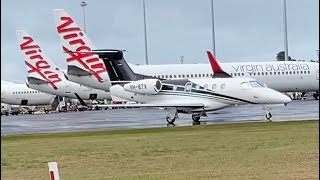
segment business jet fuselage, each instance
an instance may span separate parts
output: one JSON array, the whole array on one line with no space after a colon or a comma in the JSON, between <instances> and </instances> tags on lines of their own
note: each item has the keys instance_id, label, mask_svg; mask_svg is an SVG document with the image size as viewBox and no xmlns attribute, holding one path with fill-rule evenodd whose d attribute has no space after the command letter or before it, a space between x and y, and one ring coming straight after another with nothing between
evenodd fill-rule
<instances>
[{"instance_id":1,"label":"business jet fuselage","mask_svg":"<svg viewBox=\"0 0 320 180\"><path fill-rule=\"evenodd\" d=\"M10 84L6 85L2 84L1 87L1 103L4 103L12 105L23 105L34 106L47 105L51 104L56 96L49 94L33 89L29 88L24 84Z\"/></svg>"},{"instance_id":2,"label":"business jet fuselage","mask_svg":"<svg viewBox=\"0 0 320 180\"><path fill-rule=\"evenodd\" d=\"M237 78L250 77L264 83L271 88L281 92L290 92L294 91L309 92L319 91L319 64L314 62L286 61L287 62L279 61L274 62L254 62L232 63L220 63L222 69L233 77ZM134 65L130 65L134 72L145 75L166 79L185 78L196 79L207 78L211 77L213 73L210 64L179 64L157 65Z\"/></svg>"}]
</instances>

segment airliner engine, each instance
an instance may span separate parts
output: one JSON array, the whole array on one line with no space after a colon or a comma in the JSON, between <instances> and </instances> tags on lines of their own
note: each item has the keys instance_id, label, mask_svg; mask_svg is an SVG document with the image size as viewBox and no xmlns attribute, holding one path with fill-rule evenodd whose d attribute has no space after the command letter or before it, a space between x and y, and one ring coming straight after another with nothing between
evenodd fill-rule
<instances>
[{"instance_id":1,"label":"airliner engine","mask_svg":"<svg viewBox=\"0 0 320 180\"><path fill-rule=\"evenodd\" d=\"M129 83L124 85L124 90L127 91L135 93L142 94L153 95L158 93L162 88L162 84L160 80L156 79L143 79L145 80L140 80Z\"/></svg>"}]
</instances>

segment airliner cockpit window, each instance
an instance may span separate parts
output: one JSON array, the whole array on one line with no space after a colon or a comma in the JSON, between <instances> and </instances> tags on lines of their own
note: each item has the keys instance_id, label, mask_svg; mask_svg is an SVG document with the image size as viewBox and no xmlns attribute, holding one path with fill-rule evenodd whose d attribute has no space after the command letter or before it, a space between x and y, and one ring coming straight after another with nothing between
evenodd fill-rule
<instances>
[{"instance_id":1,"label":"airliner cockpit window","mask_svg":"<svg viewBox=\"0 0 320 180\"><path fill-rule=\"evenodd\" d=\"M262 84L256 81L250 81L250 85L253 87L264 87Z\"/></svg>"}]
</instances>

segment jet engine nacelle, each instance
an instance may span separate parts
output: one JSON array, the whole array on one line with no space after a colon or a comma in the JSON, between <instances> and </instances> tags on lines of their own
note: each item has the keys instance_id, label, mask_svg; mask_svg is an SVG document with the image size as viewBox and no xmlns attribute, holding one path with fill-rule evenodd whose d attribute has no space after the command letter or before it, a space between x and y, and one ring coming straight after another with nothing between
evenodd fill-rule
<instances>
[{"instance_id":1,"label":"jet engine nacelle","mask_svg":"<svg viewBox=\"0 0 320 180\"><path fill-rule=\"evenodd\" d=\"M150 95L157 94L162 88L162 84L160 80L156 79L143 79L145 80L140 80L129 83L124 85L124 90L127 91L140 94L145 94Z\"/></svg>"}]
</instances>

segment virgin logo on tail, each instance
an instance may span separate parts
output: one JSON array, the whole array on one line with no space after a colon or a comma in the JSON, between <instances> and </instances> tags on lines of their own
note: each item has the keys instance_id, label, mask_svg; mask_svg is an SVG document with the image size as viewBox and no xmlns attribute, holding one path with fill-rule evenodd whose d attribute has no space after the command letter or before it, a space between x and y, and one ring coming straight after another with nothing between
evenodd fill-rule
<instances>
[{"instance_id":1,"label":"virgin logo on tail","mask_svg":"<svg viewBox=\"0 0 320 180\"><path fill-rule=\"evenodd\" d=\"M68 41L69 45L75 47L71 47L77 52L71 52L67 47L63 46L63 50L68 53L70 57L68 59L67 57L67 62L76 61L78 62L86 69L92 74L96 77L99 82L103 82L103 79L100 74L106 72L107 72L103 62L101 62L98 56L93 54L90 47L86 46L86 42L82 39L83 33L82 33L80 28L78 27L70 27L74 22L72 18L70 17L61 17L60 21L61 19L62 24L60 24L57 28L59 34L60 34L64 33L63 38L64 40Z\"/></svg>"},{"instance_id":2,"label":"virgin logo on tail","mask_svg":"<svg viewBox=\"0 0 320 180\"><path fill-rule=\"evenodd\" d=\"M28 71L28 73L36 73L38 74L50 84L55 90L59 88L55 84L62 81L57 73L53 72L49 70L51 66L48 63L41 55L41 50L39 46L35 44L34 43L33 45L34 41L32 37L24 36L23 38L23 42L20 46L21 50L23 50L25 54L25 55L29 57L30 61L25 61L25 63L31 70Z\"/></svg>"}]
</instances>

